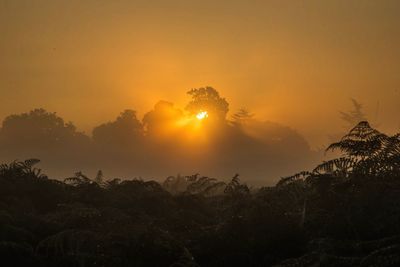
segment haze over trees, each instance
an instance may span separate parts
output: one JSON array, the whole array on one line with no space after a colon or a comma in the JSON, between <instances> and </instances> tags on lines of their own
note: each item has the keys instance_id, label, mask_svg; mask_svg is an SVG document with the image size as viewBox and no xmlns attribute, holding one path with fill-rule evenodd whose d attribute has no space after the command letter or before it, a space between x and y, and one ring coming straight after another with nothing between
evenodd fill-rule
<instances>
[{"instance_id":1,"label":"haze over trees","mask_svg":"<svg viewBox=\"0 0 400 267\"><path fill-rule=\"evenodd\" d=\"M125 148L134 142L138 143L143 140L144 133L143 126L139 119L136 116L136 112L132 110L125 110L117 117L115 121L102 124L94 128L92 134L93 141L97 144L103 146L111 148L120 149Z\"/></svg>"},{"instance_id":2,"label":"haze over trees","mask_svg":"<svg viewBox=\"0 0 400 267\"><path fill-rule=\"evenodd\" d=\"M399 204L400 176L400 141L399 134L388 136L371 127L368 122L362 121L340 140L330 145L327 150L337 150L341 153L340 157L317 165L314 169L283 178L275 186L256 188L251 188L236 175L229 179L218 179L197 174L186 176L169 176L164 182L146 181L137 178L124 180L105 178L100 170L94 178L78 172L62 181L51 179L36 167L40 160L33 159L0 165L0 254L3 263L10 262L14 266L211 266L377 266L392 267L400 265L400 208Z\"/></svg>"},{"instance_id":3,"label":"haze over trees","mask_svg":"<svg viewBox=\"0 0 400 267\"><path fill-rule=\"evenodd\" d=\"M400 0L245 1L233 0L155 0L88 0L0 0L0 267L400 267Z\"/></svg>"},{"instance_id":4,"label":"haze over trees","mask_svg":"<svg viewBox=\"0 0 400 267\"><path fill-rule=\"evenodd\" d=\"M214 118L219 120L224 121L229 110L229 105L225 98L220 97L219 93L215 89L211 87L207 87L203 88L191 89L188 93L192 98L190 102L187 105L185 109L193 114L199 113L199 110L207 111L210 115L210 118Z\"/></svg>"},{"instance_id":5,"label":"haze over trees","mask_svg":"<svg viewBox=\"0 0 400 267\"><path fill-rule=\"evenodd\" d=\"M49 173L62 178L70 175L71 170L82 170L88 173L94 173L101 168L106 174L121 177L138 176L161 179L178 173L187 174L197 172L226 178L236 173L241 173L248 182L256 184L270 184L281 176L287 175L301 168L309 166L316 161L316 153L312 151L303 137L293 129L272 122L256 120L251 112L244 109L232 113L232 119L228 119L229 103L212 86L188 90L189 101L184 110L167 101L159 101L153 109L144 114L143 118L138 118L135 110L124 110L115 120L95 126L90 136L78 131L71 122L66 122L55 113L40 109L21 114L11 115L4 119L0 132L0 158L4 161L27 158L40 158ZM201 121L196 119L196 113L207 112L207 118Z\"/></svg>"}]
</instances>

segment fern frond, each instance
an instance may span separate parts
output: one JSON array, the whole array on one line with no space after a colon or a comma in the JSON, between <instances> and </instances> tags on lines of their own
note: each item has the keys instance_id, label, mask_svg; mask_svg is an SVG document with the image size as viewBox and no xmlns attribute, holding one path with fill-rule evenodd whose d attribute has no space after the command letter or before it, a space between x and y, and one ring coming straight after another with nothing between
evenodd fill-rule
<instances>
[{"instance_id":1,"label":"fern frond","mask_svg":"<svg viewBox=\"0 0 400 267\"><path fill-rule=\"evenodd\" d=\"M283 186L298 180L305 180L312 175L312 173L307 171L303 171L288 177L284 177L280 179L280 180L277 184L277 186Z\"/></svg>"},{"instance_id":2,"label":"fern frond","mask_svg":"<svg viewBox=\"0 0 400 267\"><path fill-rule=\"evenodd\" d=\"M312 172L316 174L320 174L324 173L337 175L340 174L344 175L351 172L352 168L357 164L357 160L353 158L346 158L344 157L327 161L326 161L316 167Z\"/></svg>"}]
</instances>

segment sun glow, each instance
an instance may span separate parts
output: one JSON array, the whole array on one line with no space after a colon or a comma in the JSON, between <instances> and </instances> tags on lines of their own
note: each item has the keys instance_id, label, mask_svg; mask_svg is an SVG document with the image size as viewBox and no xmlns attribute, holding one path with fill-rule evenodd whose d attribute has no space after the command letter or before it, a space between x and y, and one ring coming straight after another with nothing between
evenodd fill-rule
<instances>
[{"instance_id":1,"label":"sun glow","mask_svg":"<svg viewBox=\"0 0 400 267\"><path fill-rule=\"evenodd\" d=\"M202 120L208 117L208 115L207 111L200 111L196 116L196 117L198 120Z\"/></svg>"}]
</instances>

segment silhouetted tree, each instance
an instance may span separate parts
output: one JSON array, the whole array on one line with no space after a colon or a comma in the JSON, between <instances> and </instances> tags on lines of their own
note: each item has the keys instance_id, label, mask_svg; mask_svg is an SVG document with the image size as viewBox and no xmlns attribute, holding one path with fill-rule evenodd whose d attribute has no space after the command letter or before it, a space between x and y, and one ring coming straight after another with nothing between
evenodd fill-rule
<instances>
[{"instance_id":1,"label":"silhouetted tree","mask_svg":"<svg viewBox=\"0 0 400 267\"><path fill-rule=\"evenodd\" d=\"M143 118L143 123L146 130L147 135L151 137L155 136L162 137L168 136L176 131L178 125L177 124L182 120L183 116L183 111L175 107L173 103L165 101L159 101L154 107L154 109L145 114Z\"/></svg>"},{"instance_id":2,"label":"silhouetted tree","mask_svg":"<svg viewBox=\"0 0 400 267\"><path fill-rule=\"evenodd\" d=\"M96 127L93 130L93 140L98 144L106 146L113 148L126 148L137 145L143 137L144 133L142 123L136 118L136 112L132 110L125 110L117 117L115 121L106 123Z\"/></svg>"},{"instance_id":3,"label":"silhouetted tree","mask_svg":"<svg viewBox=\"0 0 400 267\"><path fill-rule=\"evenodd\" d=\"M252 113L248 110L244 108L240 108L236 113L232 115L233 123L234 125L239 126L245 125L249 123L254 117L254 114Z\"/></svg>"},{"instance_id":4,"label":"silhouetted tree","mask_svg":"<svg viewBox=\"0 0 400 267\"><path fill-rule=\"evenodd\" d=\"M200 122L185 113L170 102L161 101L156 104L153 109L145 114L141 123L134 110L125 110L113 121L99 125L93 129L91 138L77 131L72 123L65 123L63 119L53 113L40 109L6 118L0 131L0 148L3 152L0 157L7 161L17 158L41 158L52 175L63 176L73 168L89 171L97 171L99 166L107 172L117 176L139 174L145 176L161 176L165 173L190 172L194 169L203 172L212 170L217 175L225 175L228 169L239 171L249 177L275 177L278 173L293 171L309 157L298 157L299 154L311 154L308 144L302 136L294 130L276 123L258 121L252 118L252 114L243 108L233 115L234 121L229 123L225 120L229 105L214 88L208 87L190 90L192 98L186 109L193 114L203 108L210 113L209 119ZM284 163L289 167L284 169L279 166ZM257 178L258 183L265 182ZM211 123L214 117L216 123Z\"/></svg>"},{"instance_id":5,"label":"silhouetted tree","mask_svg":"<svg viewBox=\"0 0 400 267\"><path fill-rule=\"evenodd\" d=\"M206 87L202 88L192 89L187 92L192 98L190 102L186 105L186 110L193 114L196 114L201 111L207 111L209 114L209 118L213 118L219 120L225 120L227 114L229 110L229 103L223 98L219 95L218 91L211 87Z\"/></svg>"},{"instance_id":6,"label":"silhouetted tree","mask_svg":"<svg viewBox=\"0 0 400 267\"><path fill-rule=\"evenodd\" d=\"M43 109L35 109L28 113L24 113L17 115L10 115L4 119L0 133L0 142L4 147L15 150L28 150L52 151L53 149L60 148L66 149L87 144L89 142L89 138L82 133L76 131L76 127L70 122L66 124L62 118L57 116L56 113L50 113Z\"/></svg>"}]
</instances>

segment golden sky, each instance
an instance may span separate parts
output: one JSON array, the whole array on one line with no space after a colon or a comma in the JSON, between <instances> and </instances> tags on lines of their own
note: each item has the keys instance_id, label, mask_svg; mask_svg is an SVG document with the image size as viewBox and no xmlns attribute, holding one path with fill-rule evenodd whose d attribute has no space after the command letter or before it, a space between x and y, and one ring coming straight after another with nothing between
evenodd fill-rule
<instances>
[{"instance_id":1,"label":"golden sky","mask_svg":"<svg viewBox=\"0 0 400 267\"><path fill-rule=\"evenodd\" d=\"M370 117L379 121L383 130L391 132L400 129L400 1L340 0L291 1L279 0L182 1L118 0L114 1L38 0L0 0L0 119L11 113L24 112L36 107L44 107L75 123L81 129L89 133L92 126L114 119L122 109L131 108L137 110L140 116L151 109L159 99L173 102L182 108L189 99L184 93L191 88L210 85L217 89L231 103L231 111L245 106L257 114L257 118L279 122L296 128L315 146L325 144L328 134L342 131L343 124L338 115L338 110L348 110L351 106L349 98L355 98L364 104ZM379 111L377 115L376 108L379 101Z\"/></svg>"}]
</instances>

